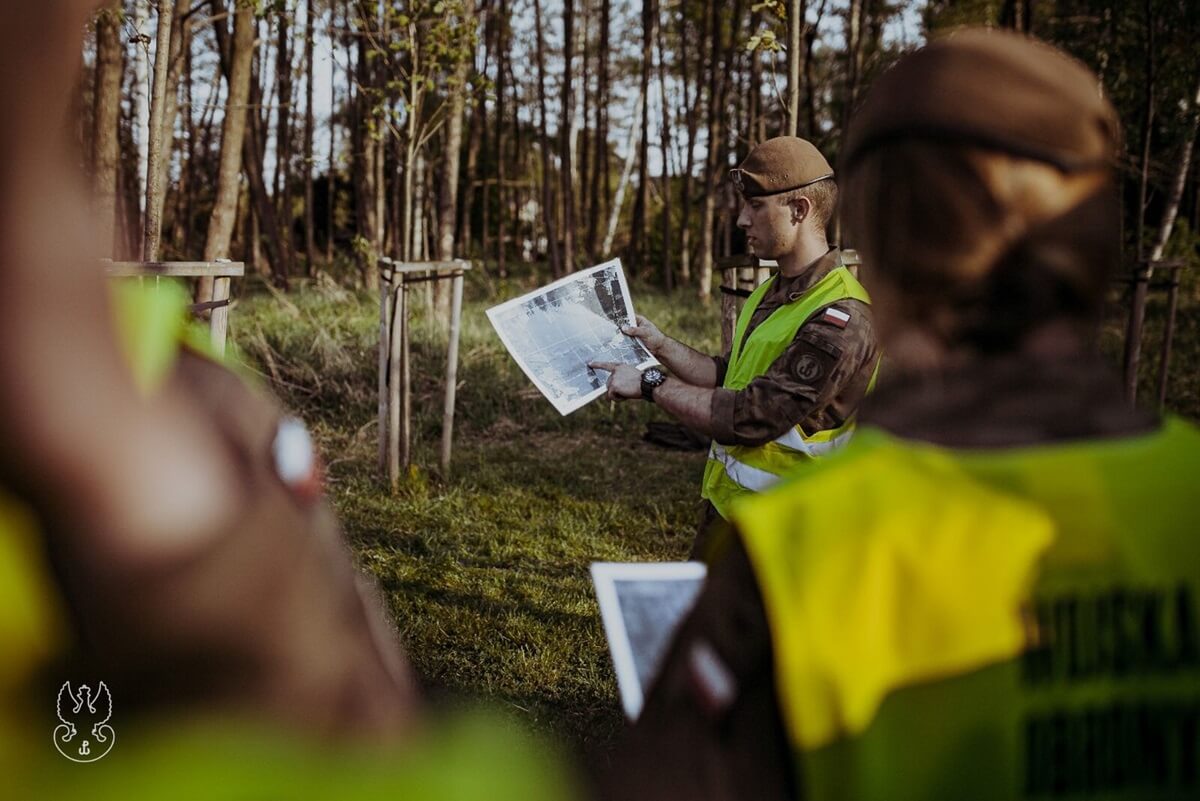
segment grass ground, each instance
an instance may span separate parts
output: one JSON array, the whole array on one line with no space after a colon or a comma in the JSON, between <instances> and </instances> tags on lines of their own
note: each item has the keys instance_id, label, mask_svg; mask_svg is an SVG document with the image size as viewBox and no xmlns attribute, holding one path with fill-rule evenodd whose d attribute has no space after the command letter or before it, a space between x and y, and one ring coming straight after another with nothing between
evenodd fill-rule
<instances>
[{"instance_id":1,"label":"grass ground","mask_svg":"<svg viewBox=\"0 0 1200 801\"><path fill-rule=\"evenodd\" d=\"M416 669L431 688L508 704L534 724L588 750L608 743L621 726L616 689L588 573L589 562L683 559L695 530L703 454L666 451L640 441L647 420L666 418L648 404L598 401L568 417L560 417L519 371L488 324L483 309L533 288L530 280L495 280L477 272L469 281L464 313L453 473L447 481L432 473L439 441L444 343L416 309L413 355L416 468L399 494L390 494L376 476L376 297L319 284L286 296L250 294L231 316L233 335L247 362L268 379L285 404L309 421L329 468L330 491L360 564L380 581ZM687 292L671 294L634 285L636 308L678 338L715 353L719 335L716 303L704 308ZM1169 408L1200 419L1200 296L1189 286L1180 309L1169 391ZM1152 399L1163 308L1154 300L1149 315L1141 397ZM1104 349L1115 359L1121 342L1122 321L1115 309L1105 328Z\"/></svg>"},{"instance_id":2,"label":"grass ground","mask_svg":"<svg viewBox=\"0 0 1200 801\"><path fill-rule=\"evenodd\" d=\"M509 704L535 724L585 747L605 744L621 726L616 687L588 571L589 562L684 559L698 520L698 489L705 454L667 451L641 442L646 421L667 418L648 404L600 401L562 418L523 375L498 340L484 314L486 307L534 288L532 282L487 280L474 275L465 294L452 477L447 482L436 475L445 345L416 308L413 355L415 470L399 494L390 494L376 476L376 384L377 298L326 285L283 296L256 294L242 301L231 317L234 338L249 364L268 378L285 403L310 423L329 468L330 491L360 564L380 581L416 669L432 687ZM715 351L720 336L716 305L705 309L684 293L669 296L634 285L637 310L684 339Z\"/></svg>"}]
</instances>

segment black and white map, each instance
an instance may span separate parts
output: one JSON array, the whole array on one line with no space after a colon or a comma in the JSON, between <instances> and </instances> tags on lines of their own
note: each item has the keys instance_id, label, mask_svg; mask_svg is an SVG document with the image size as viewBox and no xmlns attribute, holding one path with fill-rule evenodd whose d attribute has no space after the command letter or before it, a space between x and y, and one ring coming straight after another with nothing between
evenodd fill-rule
<instances>
[{"instance_id":1,"label":"black and white map","mask_svg":"<svg viewBox=\"0 0 1200 801\"><path fill-rule=\"evenodd\" d=\"M657 563L597 563L590 566L624 710L630 720L636 720L643 706L645 694L656 677L662 662L678 628L695 604L706 577L706 565L700 562Z\"/></svg>"},{"instance_id":2,"label":"black and white map","mask_svg":"<svg viewBox=\"0 0 1200 801\"><path fill-rule=\"evenodd\" d=\"M591 360L624 363L640 368L657 363L640 341L621 333L620 326L634 324L635 316L620 259L615 259L573 274L544 287L486 310L489 318L505 346L521 368L562 415L569 414L605 393L608 372L591 370L587 365Z\"/></svg>"}]
</instances>

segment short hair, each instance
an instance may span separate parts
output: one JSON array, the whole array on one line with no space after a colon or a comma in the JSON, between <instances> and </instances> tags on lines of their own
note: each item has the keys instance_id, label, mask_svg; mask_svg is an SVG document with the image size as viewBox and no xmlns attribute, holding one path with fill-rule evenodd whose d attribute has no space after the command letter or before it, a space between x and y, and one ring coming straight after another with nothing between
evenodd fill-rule
<instances>
[{"instance_id":1,"label":"short hair","mask_svg":"<svg viewBox=\"0 0 1200 801\"><path fill-rule=\"evenodd\" d=\"M825 178L803 187L791 191L782 196L782 202L786 205L790 205L800 198L807 198L812 205L814 220L823 230L828 228L829 223L832 219L838 203L838 190L837 185L832 178Z\"/></svg>"}]
</instances>

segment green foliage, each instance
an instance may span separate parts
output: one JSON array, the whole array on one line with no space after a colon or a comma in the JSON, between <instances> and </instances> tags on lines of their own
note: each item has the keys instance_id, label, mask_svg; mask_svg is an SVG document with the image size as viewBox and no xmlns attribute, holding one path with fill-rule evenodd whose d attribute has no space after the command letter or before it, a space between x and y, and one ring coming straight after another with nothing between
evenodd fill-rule
<instances>
[{"instance_id":1,"label":"green foliage","mask_svg":"<svg viewBox=\"0 0 1200 801\"><path fill-rule=\"evenodd\" d=\"M587 568L593 560L663 560L684 558L695 531L704 454L662 451L640 441L645 422L666 417L651 404L597 402L564 418L536 391L505 351L483 313L486 308L535 286L531 274L498 279L482 271L470 274L460 347L459 386L452 478L437 476L445 339L416 300L413 304L414 469L393 496L376 476L376 390L377 296L351 293L331 285L313 286L287 296L256 296L243 300L231 318L232 331L251 368L267 376L285 404L307 420L327 461L331 494L361 566L379 580L418 673L433 687L507 703L534 722L580 742L605 743L620 727L616 688ZM717 310L703 309L685 292L668 295L635 284L637 310L696 347L717 350Z\"/></svg>"}]
</instances>

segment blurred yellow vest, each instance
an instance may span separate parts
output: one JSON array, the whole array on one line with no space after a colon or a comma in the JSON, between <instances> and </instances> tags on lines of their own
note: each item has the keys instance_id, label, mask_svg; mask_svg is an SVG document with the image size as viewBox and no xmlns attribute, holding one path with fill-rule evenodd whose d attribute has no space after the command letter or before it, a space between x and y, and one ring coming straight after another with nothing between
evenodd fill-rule
<instances>
[{"instance_id":1,"label":"blurred yellow vest","mask_svg":"<svg viewBox=\"0 0 1200 801\"><path fill-rule=\"evenodd\" d=\"M1171 417L1158 432L1136 437L1000 450L958 451L898 440L874 429L861 429L849 448L763 495L747 498L733 511L760 586L772 635L779 705L794 749L802 797L809 800L998 799L1067 797L1123 799L1200 798L1200 509L1195 501L1200 464L1200 430Z\"/></svg>"}]
</instances>

